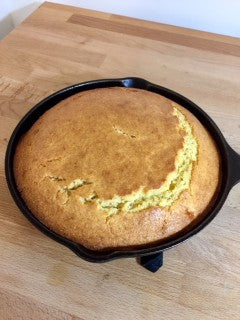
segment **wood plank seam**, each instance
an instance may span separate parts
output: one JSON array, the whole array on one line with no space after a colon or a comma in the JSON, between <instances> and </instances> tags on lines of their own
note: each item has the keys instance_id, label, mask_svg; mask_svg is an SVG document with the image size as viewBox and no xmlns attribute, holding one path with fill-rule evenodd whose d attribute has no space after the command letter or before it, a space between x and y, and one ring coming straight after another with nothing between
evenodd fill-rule
<instances>
[{"instance_id":1,"label":"wood plank seam","mask_svg":"<svg viewBox=\"0 0 240 320\"><path fill-rule=\"evenodd\" d=\"M74 14L66 21L69 23L107 31L139 37L169 43L180 45L202 50L211 51L217 53L230 55L240 57L240 42L239 46L233 44L220 42L220 41L198 38L188 35L171 32L150 28L124 23L118 21L112 20L108 20L95 17L91 17L81 14Z\"/></svg>"}]
</instances>

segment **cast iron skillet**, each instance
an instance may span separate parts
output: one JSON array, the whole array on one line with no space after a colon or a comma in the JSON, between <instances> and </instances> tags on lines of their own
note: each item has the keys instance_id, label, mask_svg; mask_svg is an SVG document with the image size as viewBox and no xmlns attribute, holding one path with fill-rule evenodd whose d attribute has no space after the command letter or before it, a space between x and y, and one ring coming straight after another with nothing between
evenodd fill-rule
<instances>
[{"instance_id":1,"label":"cast iron skillet","mask_svg":"<svg viewBox=\"0 0 240 320\"><path fill-rule=\"evenodd\" d=\"M29 220L33 224L40 230L48 236L69 248L79 256L84 259L91 262L105 262L113 259L122 258L139 257L140 264L149 270L153 272L157 271L162 265L163 261L163 251L172 247L186 240L204 228L217 214L223 205L230 190L234 185L240 181L240 157L227 143L219 129L210 117L200 108L195 104L183 96L171 90L149 82L141 78L129 77L130 78L99 80L86 82L74 85L63 89L51 95L40 102L27 113L14 130L8 144L5 161L5 170L7 182L12 196L20 210ZM222 181L218 195L214 205L205 217L189 230L159 244L147 248L122 251L114 250L106 252L98 252L89 250L78 244L71 241L52 231L40 222L28 208L18 191L14 177L13 168L13 159L16 147L20 138L34 123L45 111L51 108L62 100L66 98L82 91L98 88L115 87L115 86L148 90L164 96L183 106L195 115L208 130L214 138L219 149L222 161Z\"/></svg>"}]
</instances>

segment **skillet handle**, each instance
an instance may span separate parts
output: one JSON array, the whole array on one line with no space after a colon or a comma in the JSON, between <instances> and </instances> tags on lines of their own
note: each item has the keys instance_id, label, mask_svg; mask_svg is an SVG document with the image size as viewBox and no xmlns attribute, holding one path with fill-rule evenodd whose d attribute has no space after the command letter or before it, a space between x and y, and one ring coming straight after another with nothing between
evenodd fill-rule
<instances>
[{"instance_id":1,"label":"skillet handle","mask_svg":"<svg viewBox=\"0 0 240 320\"><path fill-rule=\"evenodd\" d=\"M159 268L161 268L163 264L163 253L162 251L156 254L150 255L140 257L140 262L139 262L141 266L142 266L151 272L153 272L153 273L159 270Z\"/></svg>"},{"instance_id":2,"label":"skillet handle","mask_svg":"<svg viewBox=\"0 0 240 320\"><path fill-rule=\"evenodd\" d=\"M231 185L232 187L238 183L240 182L240 155L229 146L229 152L230 166L231 174L230 172Z\"/></svg>"}]
</instances>

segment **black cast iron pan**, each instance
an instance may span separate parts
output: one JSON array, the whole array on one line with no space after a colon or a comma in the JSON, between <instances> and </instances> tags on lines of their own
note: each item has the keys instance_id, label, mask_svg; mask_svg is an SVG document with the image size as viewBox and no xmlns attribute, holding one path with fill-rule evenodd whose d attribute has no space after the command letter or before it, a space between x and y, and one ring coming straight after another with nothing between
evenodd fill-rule
<instances>
[{"instance_id":1,"label":"black cast iron pan","mask_svg":"<svg viewBox=\"0 0 240 320\"><path fill-rule=\"evenodd\" d=\"M163 251L172 247L186 240L204 228L217 214L223 205L230 190L234 185L240 181L240 157L227 143L219 129L210 117L200 108L195 104L183 96L169 89L151 83L141 78L130 77L119 79L111 79L91 81L74 85L63 89L51 95L40 102L27 113L14 130L8 144L5 161L5 170L8 186L14 200L21 211L29 220L33 224L40 230L48 236L66 246L82 258L91 262L105 262L113 259L122 258L139 257L140 264L149 270L153 272L157 271L162 265L163 261ZM17 188L14 177L13 168L13 159L16 147L20 138L33 124L43 113L64 99L82 91L99 88L114 87L114 86L143 89L160 94L172 100L181 105L193 113L208 130L214 139L218 147L222 162L222 180L219 192L214 205L206 215L192 227L186 231L157 245L146 248L122 251L114 250L106 252L100 252L92 251L57 234L49 229L38 220L28 208L21 196Z\"/></svg>"}]
</instances>

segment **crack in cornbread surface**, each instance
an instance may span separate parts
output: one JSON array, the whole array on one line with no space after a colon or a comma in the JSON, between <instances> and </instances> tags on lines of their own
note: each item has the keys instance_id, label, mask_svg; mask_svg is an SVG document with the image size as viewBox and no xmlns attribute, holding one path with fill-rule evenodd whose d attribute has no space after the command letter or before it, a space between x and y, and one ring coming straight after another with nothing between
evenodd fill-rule
<instances>
[{"instance_id":1,"label":"crack in cornbread surface","mask_svg":"<svg viewBox=\"0 0 240 320\"><path fill-rule=\"evenodd\" d=\"M183 148L178 151L175 162L175 170L169 174L163 185L158 189L146 190L142 185L137 191L133 191L131 194L123 196L116 195L111 199L107 200L103 199L99 199L96 192L87 197L80 197L81 202L88 205L90 202L97 201L99 209L104 210L110 215L118 213L121 211L128 212L136 212L153 207L158 207L167 208L171 207L178 198L182 191L188 189L191 181L192 166L193 166L192 162L197 160L197 142L192 132L192 129L185 116L175 107L173 113L179 120L179 128L185 131L185 135L184 139ZM87 183L87 180L76 179L68 185L70 186L62 187L65 192L76 189Z\"/></svg>"},{"instance_id":2,"label":"crack in cornbread surface","mask_svg":"<svg viewBox=\"0 0 240 320\"><path fill-rule=\"evenodd\" d=\"M98 199L98 207L103 210L107 211L111 215L120 212L118 211L132 212L136 212L153 207L170 208L178 198L182 191L188 189L190 184L193 163L192 162L197 160L197 142L192 132L192 128L181 111L176 108L175 107L173 113L178 119L180 129L185 131L183 148L179 150L175 160L175 170L168 175L167 178L160 188L156 189L146 190L143 185L137 190L128 195L123 196L115 195L111 200Z\"/></svg>"},{"instance_id":3,"label":"crack in cornbread surface","mask_svg":"<svg viewBox=\"0 0 240 320\"><path fill-rule=\"evenodd\" d=\"M14 169L17 185L28 206L40 220L53 230L70 239L78 242L89 248L98 250L110 247L125 247L143 245L168 237L184 228L211 205L219 182L219 156L215 145L209 134L194 116L182 107L159 95L139 89L109 88L83 92L63 101L45 113L22 138L17 148L14 163ZM179 128L180 121L189 123L192 134L198 143L197 161L191 160L189 165L182 171L185 176L191 174L190 185L182 190L172 204L160 207L159 204L150 208L137 208L136 212L122 210L116 213L108 221L109 211L99 209L98 199L112 199L116 195L123 198L144 186L144 191L160 189L172 175L173 181L181 151L183 159L187 160L186 153L187 128ZM63 201L67 194L58 190L68 186L73 187L67 201ZM92 182L77 187L70 184L77 179ZM174 183L168 187L174 190ZM193 153L189 158L194 158ZM128 136L133 134L135 138Z\"/></svg>"}]
</instances>

